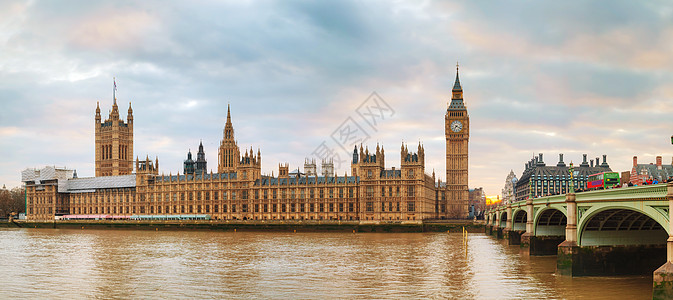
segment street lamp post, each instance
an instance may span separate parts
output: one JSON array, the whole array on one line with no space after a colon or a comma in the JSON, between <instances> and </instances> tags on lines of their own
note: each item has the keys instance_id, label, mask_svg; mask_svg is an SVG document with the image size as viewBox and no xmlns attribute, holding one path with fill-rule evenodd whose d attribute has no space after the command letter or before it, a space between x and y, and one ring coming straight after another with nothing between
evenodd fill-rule
<instances>
[{"instance_id":1,"label":"street lamp post","mask_svg":"<svg viewBox=\"0 0 673 300\"><path fill-rule=\"evenodd\" d=\"M569 169L570 181L569 193L575 193L574 186L574 169L573 164L571 161Z\"/></svg>"}]
</instances>

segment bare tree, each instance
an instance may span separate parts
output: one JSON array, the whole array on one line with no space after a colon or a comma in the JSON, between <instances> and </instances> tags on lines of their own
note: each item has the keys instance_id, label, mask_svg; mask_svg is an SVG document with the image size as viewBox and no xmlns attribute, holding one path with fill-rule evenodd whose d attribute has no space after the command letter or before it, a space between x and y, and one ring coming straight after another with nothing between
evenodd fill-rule
<instances>
[{"instance_id":1,"label":"bare tree","mask_svg":"<svg viewBox=\"0 0 673 300\"><path fill-rule=\"evenodd\" d=\"M25 198L24 189L23 189L19 187L16 187L11 190L12 199L11 212L13 212L17 214L20 213L25 213L25 209L26 207L25 202Z\"/></svg>"},{"instance_id":2,"label":"bare tree","mask_svg":"<svg viewBox=\"0 0 673 300\"><path fill-rule=\"evenodd\" d=\"M449 219L464 219L466 215L465 214L462 210L460 205L456 204L449 204L448 206L448 210L447 215Z\"/></svg>"},{"instance_id":3,"label":"bare tree","mask_svg":"<svg viewBox=\"0 0 673 300\"><path fill-rule=\"evenodd\" d=\"M0 191L0 218L7 218L11 210L10 205L11 207L12 197L11 192L5 188L4 184L3 187Z\"/></svg>"},{"instance_id":4,"label":"bare tree","mask_svg":"<svg viewBox=\"0 0 673 300\"><path fill-rule=\"evenodd\" d=\"M25 212L25 206L24 191L21 187L16 187L10 190L6 189L3 185L3 187L0 191L0 218L6 218L12 213L16 213L16 214Z\"/></svg>"}]
</instances>

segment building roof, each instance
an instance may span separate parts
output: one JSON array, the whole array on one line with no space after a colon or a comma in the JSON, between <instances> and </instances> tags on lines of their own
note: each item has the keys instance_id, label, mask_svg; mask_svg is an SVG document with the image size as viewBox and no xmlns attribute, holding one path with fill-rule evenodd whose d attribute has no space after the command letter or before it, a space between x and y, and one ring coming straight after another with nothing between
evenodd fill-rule
<instances>
[{"instance_id":1,"label":"building roof","mask_svg":"<svg viewBox=\"0 0 673 300\"><path fill-rule=\"evenodd\" d=\"M636 171L636 175L640 175L645 171L649 177L655 178L661 181L673 176L673 165L662 165L660 170L656 164L637 164L635 167Z\"/></svg>"},{"instance_id":2,"label":"building roof","mask_svg":"<svg viewBox=\"0 0 673 300\"><path fill-rule=\"evenodd\" d=\"M457 67L456 77L452 91L462 91L462 88L460 83L459 78L458 68Z\"/></svg>"},{"instance_id":3,"label":"building roof","mask_svg":"<svg viewBox=\"0 0 673 300\"><path fill-rule=\"evenodd\" d=\"M210 180L212 175L212 179L237 179L237 175L236 171L231 173L220 173L210 174L208 173L192 175L191 174L185 175L168 175L170 176L162 175L156 176L155 179L157 181L170 182L174 181L178 181L193 180L193 179L200 180L204 179L206 180Z\"/></svg>"},{"instance_id":4,"label":"building roof","mask_svg":"<svg viewBox=\"0 0 673 300\"><path fill-rule=\"evenodd\" d=\"M67 180L67 192L72 193L92 192L99 189L122 188L135 188L136 184L136 174L130 175L106 176L79 178L71 178Z\"/></svg>"},{"instance_id":5,"label":"building roof","mask_svg":"<svg viewBox=\"0 0 673 300\"><path fill-rule=\"evenodd\" d=\"M528 185L531 178L543 178L551 179L552 176L556 177L565 178L569 177L569 166L558 166L559 164L555 166L547 166L542 160L542 155L538 156L526 163L526 166L521 176L515 185L516 185L517 191L520 187ZM603 172L608 172L612 171L606 162L598 166L591 167L585 160L580 166L574 166L574 169L577 173L577 177L586 179L590 175ZM585 154L583 158L587 158Z\"/></svg>"},{"instance_id":6,"label":"building roof","mask_svg":"<svg viewBox=\"0 0 673 300\"><path fill-rule=\"evenodd\" d=\"M51 166L47 166L41 169L25 169L22 173L22 182L32 182L37 185L41 184L41 182L49 180L57 180L58 192L67 192L67 179L73 178L74 172L75 171L64 168L59 168Z\"/></svg>"}]
</instances>

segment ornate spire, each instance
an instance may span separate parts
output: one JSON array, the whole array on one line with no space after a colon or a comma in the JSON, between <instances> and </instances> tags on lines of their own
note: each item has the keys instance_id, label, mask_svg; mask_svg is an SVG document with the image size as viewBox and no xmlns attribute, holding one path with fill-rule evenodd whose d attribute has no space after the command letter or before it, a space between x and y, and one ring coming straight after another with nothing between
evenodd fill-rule
<instances>
[{"instance_id":1,"label":"ornate spire","mask_svg":"<svg viewBox=\"0 0 673 300\"><path fill-rule=\"evenodd\" d=\"M96 122L100 122L101 118L99 103L100 102L97 102L97 106L95 112L95 118Z\"/></svg>"},{"instance_id":2,"label":"ornate spire","mask_svg":"<svg viewBox=\"0 0 673 300\"><path fill-rule=\"evenodd\" d=\"M463 93L461 85L459 80L459 76L458 69L459 65L457 63L456 65L456 78L452 91L452 96L450 104L447 110L451 111L451 110L455 111L456 110L466 110L466 108L463 102Z\"/></svg>"},{"instance_id":3,"label":"ornate spire","mask_svg":"<svg viewBox=\"0 0 673 300\"><path fill-rule=\"evenodd\" d=\"M228 104L227 115L227 124L230 124L231 123L230 110L230 104Z\"/></svg>"},{"instance_id":4,"label":"ornate spire","mask_svg":"<svg viewBox=\"0 0 673 300\"><path fill-rule=\"evenodd\" d=\"M233 141L234 139L234 132L232 123L231 121L230 106L228 103L227 114L227 118L224 130L224 139L227 140Z\"/></svg>"},{"instance_id":5,"label":"ornate spire","mask_svg":"<svg viewBox=\"0 0 673 300\"><path fill-rule=\"evenodd\" d=\"M462 89L459 78L459 65L457 61L456 68L456 77L454 85L452 90L455 92L456 91L462 91Z\"/></svg>"}]
</instances>

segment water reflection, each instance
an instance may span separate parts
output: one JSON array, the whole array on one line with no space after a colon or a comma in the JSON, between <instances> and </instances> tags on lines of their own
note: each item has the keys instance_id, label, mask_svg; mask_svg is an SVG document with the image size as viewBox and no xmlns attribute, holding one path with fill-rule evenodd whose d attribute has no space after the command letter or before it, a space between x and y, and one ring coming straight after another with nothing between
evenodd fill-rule
<instances>
[{"instance_id":1,"label":"water reflection","mask_svg":"<svg viewBox=\"0 0 673 300\"><path fill-rule=\"evenodd\" d=\"M531 257L520 255L518 246L509 246L482 234L469 234L466 253L461 234L433 233L305 233L125 231L22 229L0 229L0 280L7 298L327 298L417 298L502 299L531 298L564 299L591 299L612 298L647 299L651 297L651 277L601 277L571 278L554 275L556 257Z\"/></svg>"}]
</instances>

